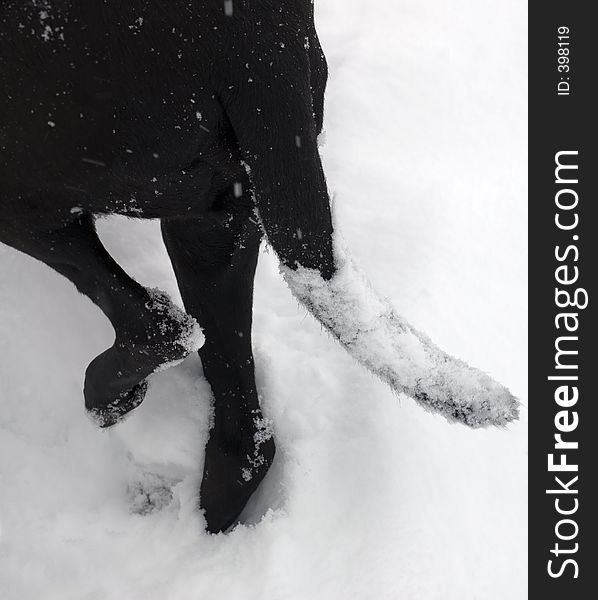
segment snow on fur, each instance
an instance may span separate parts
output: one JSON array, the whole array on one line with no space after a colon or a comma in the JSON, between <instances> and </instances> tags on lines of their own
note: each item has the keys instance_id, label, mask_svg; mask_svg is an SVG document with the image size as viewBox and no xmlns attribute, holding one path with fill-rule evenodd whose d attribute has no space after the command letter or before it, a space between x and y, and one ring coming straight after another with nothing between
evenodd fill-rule
<instances>
[{"instance_id":1,"label":"snow on fur","mask_svg":"<svg viewBox=\"0 0 598 600\"><path fill-rule=\"evenodd\" d=\"M156 318L152 327L148 327L146 332L148 345L162 361L155 367L150 376L142 380L131 389L125 391L111 403L106 406L90 408L87 413L99 427L105 428L122 421L125 416L142 403L147 392L149 380L153 374L164 371L181 363L188 355L197 350L203 345L205 338L197 321L172 302L170 296L165 292L157 288L147 288L149 298L146 304L146 308L155 314Z\"/></svg>"},{"instance_id":2,"label":"snow on fur","mask_svg":"<svg viewBox=\"0 0 598 600\"><path fill-rule=\"evenodd\" d=\"M92 408L88 410L87 414L95 424L101 428L106 428L122 421L126 416L143 402L148 388L148 381L145 379L140 382L132 389L124 393L118 398L105 407Z\"/></svg>"},{"instance_id":3,"label":"snow on fur","mask_svg":"<svg viewBox=\"0 0 598 600\"><path fill-rule=\"evenodd\" d=\"M424 334L418 331L396 312L390 304L376 293L337 239L335 253L337 271L331 280L325 281L316 270L300 267L295 270L281 265L282 273L293 294L340 342L353 357L397 392L409 395L427 410L440 413L451 422L460 422L474 428L491 425L502 426L518 418L518 401L508 390L485 373L442 351Z\"/></svg>"},{"instance_id":4,"label":"snow on fur","mask_svg":"<svg viewBox=\"0 0 598 600\"><path fill-rule=\"evenodd\" d=\"M163 317L163 321L161 321L159 327L160 333L166 336L174 330L180 330L180 333L176 340L176 345L180 347L182 357L178 359L172 360L158 367L155 371L161 371L180 363L185 357L201 348L205 340L203 333L197 321L172 302L170 296L165 292L157 288L148 288L150 299L146 305L148 309L155 311Z\"/></svg>"}]
</instances>

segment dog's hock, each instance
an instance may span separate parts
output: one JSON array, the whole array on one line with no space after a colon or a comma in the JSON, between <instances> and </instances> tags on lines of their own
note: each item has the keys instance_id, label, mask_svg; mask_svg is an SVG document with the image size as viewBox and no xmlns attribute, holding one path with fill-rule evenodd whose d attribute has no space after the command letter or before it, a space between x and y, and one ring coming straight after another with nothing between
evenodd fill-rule
<instances>
[{"instance_id":1,"label":"dog's hock","mask_svg":"<svg viewBox=\"0 0 598 600\"><path fill-rule=\"evenodd\" d=\"M293 294L339 341L354 358L388 384L393 390L410 396L426 409L441 414L450 421L457 421L476 428L491 425L502 426L518 418L518 402L509 391L486 374L449 355L436 346L427 336L419 332L395 311L390 304L376 293L344 249L336 239L335 255L336 271L331 280L324 280L316 270L300 267L295 270L282 265L281 271Z\"/></svg>"},{"instance_id":2,"label":"dog's hock","mask_svg":"<svg viewBox=\"0 0 598 600\"><path fill-rule=\"evenodd\" d=\"M205 339L203 332L196 320L175 304L167 293L157 288L148 288L149 300L145 307L157 315L157 332L165 339L172 338L171 345L182 357L186 356L198 350L203 346ZM164 362L157 370L164 370L181 362L184 358L177 358Z\"/></svg>"}]
</instances>

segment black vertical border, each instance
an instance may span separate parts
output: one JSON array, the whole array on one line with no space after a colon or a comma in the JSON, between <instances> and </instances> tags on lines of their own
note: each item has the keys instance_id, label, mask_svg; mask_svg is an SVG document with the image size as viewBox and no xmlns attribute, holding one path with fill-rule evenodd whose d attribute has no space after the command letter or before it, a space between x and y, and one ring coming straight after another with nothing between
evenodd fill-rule
<instances>
[{"instance_id":1,"label":"black vertical border","mask_svg":"<svg viewBox=\"0 0 598 600\"><path fill-rule=\"evenodd\" d=\"M594 383L594 374L598 374L598 331L593 317L598 299L595 282L598 257L596 205L598 200L598 26L592 17L595 7L591 2L538 0L529 5L529 346L529 598L573 600L597 597L595 580L598 573L598 536L596 516L598 512L598 395ZM580 527L577 538L568 542L557 540L555 526L559 518L554 505L555 496L546 494L546 490L554 488L554 474L547 471L547 454L554 452L555 414L560 409L554 401L555 384L546 378L554 373L555 341L559 334L555 326L555 269L559 264L555 257L555 246L572 243L572 233L559 231L555 224L555 154L562 150L579 150L578 212L580 221L577 231L579 254L579 285L589 292L589 306L579 311L578 404L570 410L578 410L579 426L567 437L579 441L579 450L568 452L568 460L579 465L577 486L579 505L577 513L571 516ZM558 29L561 25L570 28L570 74L558 73ZM547 568L548 559L555 559L554 570L568 557L575 558L579 568L578 579L573 578L573 568L567 568L560 578L550 578ZM572 555L556 557L550 552L557 541L563 549L579 543L578 551ZM562 75L570 77L570 96L557 96L557 85ZM569 474L561 473L565 481Z\"/></svg>"}]
</instances>

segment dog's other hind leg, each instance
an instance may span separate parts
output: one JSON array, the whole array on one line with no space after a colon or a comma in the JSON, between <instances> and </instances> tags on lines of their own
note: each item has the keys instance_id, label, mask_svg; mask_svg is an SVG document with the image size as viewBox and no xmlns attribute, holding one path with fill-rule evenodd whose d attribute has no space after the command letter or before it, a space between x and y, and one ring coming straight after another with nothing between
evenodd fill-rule
<instances>
[{"instance_id":1,"label":"dog's other hind leg","mask_svg":"<svg viewBox=\"0 0 598 600\"><path fill-rule=\"evenodd\" d=\"M200 350L204 373L211 386L215 401L214 423L206 449L204 470L200 493L200 506L204 509L208 531L215 533L226 529L234 523L270 467L274 456L275 448L268 423L262 416L255 383L251 338L253 282L261 236L261 227L254 221L253 204L249 195L237 199L230 192L224 206L199 220L165 220L162 225L163 235L176 275L186 310L201 323L206 335L206 343Z\"/></svg>"},{"instance_id":2,"label":"dog's other hind leg","mask_svg":"<svg viewBox=\"0 0 598 600\"><path fill-rule=\"evenodd\" d=\"M90 298L107 316L115 331L114 345L95 358L87 368L84 387L85 406L101 427L113 425L125 414L140 404L145 394L147 377L162 365L180 360L198 348L202 336L196 321L174 306L165 294L145 288L129 277L108 253L98 238L92 216L84 214L65 226L51 231L40 231L40 225L24 229L17 238L7 241L10 245L38 259L72 281L80 292Z\"/></svg>"}]
</instances>

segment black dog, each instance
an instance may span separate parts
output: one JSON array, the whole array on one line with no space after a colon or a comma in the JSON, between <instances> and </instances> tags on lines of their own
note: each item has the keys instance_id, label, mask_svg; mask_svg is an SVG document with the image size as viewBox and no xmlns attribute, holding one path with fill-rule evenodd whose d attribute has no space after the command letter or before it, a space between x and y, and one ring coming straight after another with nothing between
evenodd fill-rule
<instances>
[{"instance_id":1,"label":"black dog","mask_svg":"<svg viewBox=\"0 0 598 600\"><path fill-rule=\"evenodd\" d=\"M179 360L195 348L189 337L191 323L180 317L164 297L148 291L131 279L109 256L95 233L94 215L117 213L137 217L162 219L163 235L188 313L199 321L207 339L199 354L215 397L215 421L208 445L200 497L210 531L220 531L232 524L272 463L275 447L264 426L255 386L251 338L253 277L263 228L285 265L304 264L330 278L333 272L330 217L327 192L315 139L321 129L326 65L314 27L311 1L223 0L106 2L90 0L18 0L2 3L0 38L1 118L0 241L37 258L71 280L102 309L116 330L115 344L93 361L86 372L85 401L102 425L108 426L142 400L147 376L163 364ZM243 159L253 167L249 179ZM254 193L261 220L254 213Z\"/></svg>"},{"instance_id":2,"label":"black dog","mask_svg":"<svg viewBox=\"0 0 598 600\"><path fill-rule=\"evenodd\" d=\"M206 341L199 353L215 399L215 419L208 444L200 497L210 532L222 531L232 525L273 461L275 446L260 410L255 384L251 337L253 279L262 230L279 257L294 292L355 356L399 391L405 391L427 406L470 425L501 424L516 416L516 402L501 386L443 353L382 304L374 320L385 324L390 358L386 363L369 325L361 323L353 302L353 319L341 324L328 299L346 297L336 272L351 266L334 250L329 200L316 140L322 126L327 67L314 26L312 0L130 0L126 3L95 0L19 0L3 2L0 11L1 110L0 241L40 260L72 281L80 292L90 297L110 319L116 333L114 345L92 361L85 375L85 404L101 426L110 426L142 401L149 374L183 358L198 346L194 319L176 310L165 295L141 287L118 266L103 247L94 228L94 216L115 213L133 217L161 219L163 236L187 311L204 329ZM471 385L453 381L444 366L446 362L478 377ZM408 336L421 345L426 362L413 360L400 346Z\"/></svg>"}]
</instances>

